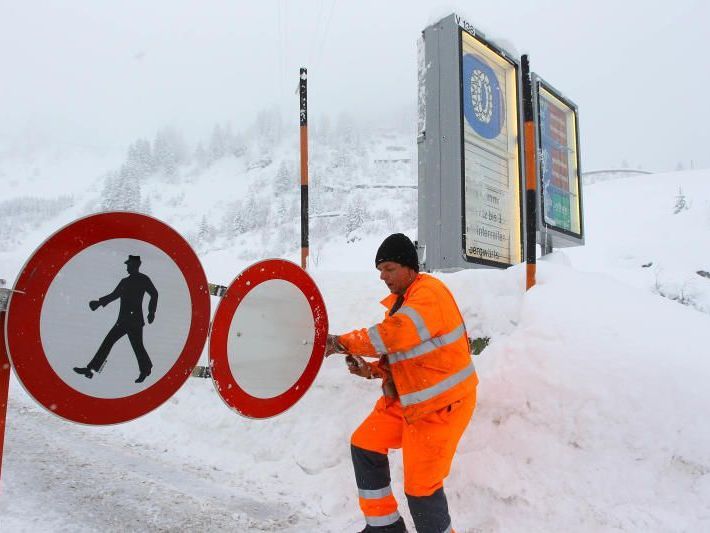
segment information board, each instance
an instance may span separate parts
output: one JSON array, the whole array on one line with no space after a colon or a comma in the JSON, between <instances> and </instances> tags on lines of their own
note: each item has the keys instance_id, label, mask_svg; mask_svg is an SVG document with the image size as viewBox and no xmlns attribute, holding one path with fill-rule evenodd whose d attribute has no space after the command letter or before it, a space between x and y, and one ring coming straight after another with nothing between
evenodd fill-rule
<instances>
[{"instance_id":1,"label":"information board","mask_svg":"<svg viewBox=\"0 0 710 533\"><path fill-rule=\"evenodd\" d=\"M462 131L464 182L464 247L467 260L509 266L522 261L520 186L521 178L519 140L518 81L516 64L493 49L483 41L460 28L461 50L462 110L463 114Z\"/></svg>"},{"instance_id":2,"label":"information board","mask_svg":"<svg viewBox=\"0 0 710 533\"><path fill-rule=\"evenodd\" d=\"M583 244L583 221L581 179L577 110L576 106L545 82L539 76L533 75L533 83L536 104L537 138L537 151L539 158L539 229L550 236L555 246L565 246Z\"/></svg>"},{"instance_id":3,"label":"information board","mask_svg":"<svg viewBox=\"0 0 710 533\"><path fill-rule=\"evenodd\" d=\"M424 29L419 59L418 200L418 242L421 262L426 271L484 267L504 268L522 262L522 162L520 69L519 62L461 18L454 14Z\"/></svg>"}]
</instances>

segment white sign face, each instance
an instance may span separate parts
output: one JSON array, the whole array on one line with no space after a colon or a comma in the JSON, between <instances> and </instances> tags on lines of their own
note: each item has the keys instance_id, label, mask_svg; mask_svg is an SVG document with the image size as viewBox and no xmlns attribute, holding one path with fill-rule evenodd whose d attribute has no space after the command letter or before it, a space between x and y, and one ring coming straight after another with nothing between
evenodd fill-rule
<instances>
[{"instance_id":1,"label":"white sign face","mask_svg":"<svg viewBox=\"0 0 710 533\"><path fill-rule=\"evenodd\" d=\"M88 396L113 399L131 396L155 384L173 367L185 346L192 318L192 304L186 280L175 262L159 248L143 241L134 239L109 239L85 248L66 263L51 282L41 309L40 332L42 346L52 370L70 387Z\"/></svg>"},{"instance_id":2,"label":"white sign face","mask_svg":"<svg viewBox=\"0 0 710 533\"><path fill-rule=\"evenodd\" d=\"M273 398L286 392L299 380L309 362L313 350L316 331L311 307L303 291L291 282L280 279L270 279L261 283L248 292L237 308L230 324L227 345L229 367L238 385L247 393L256 398Z\"/></svg>"},{"instance_id":3,"label":"white sign face","mask_svg":"<svg viewBox=\"0 0 710 533\"><path fill-rule=\"evenodd\" d=\"M513 265L522 261L520 186L520 154L516 66L467 32L461 31L461 62L464 176L464 250L467 260L499 266Z\"/></svg>"}]
</instances>

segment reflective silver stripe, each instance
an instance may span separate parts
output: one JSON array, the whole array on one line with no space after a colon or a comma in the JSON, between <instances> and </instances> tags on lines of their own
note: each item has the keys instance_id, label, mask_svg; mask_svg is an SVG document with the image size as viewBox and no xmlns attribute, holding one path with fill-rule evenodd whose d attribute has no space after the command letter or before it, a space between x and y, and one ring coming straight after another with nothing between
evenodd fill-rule
<instances>
[{"instance_id":1,"label":"reflective silver stripe","mask_svg":"<svg viewBox=\"0 0 710 533\"><path fill-rule=\"evenodd\" d=\"M393 513L388 515L382 516L365 516L366 522L369 525L375 527L381 527L389 525L395 523L400 517L398 510Z\"/></svg>"},{"instance_id":2,"label":"reflective silver stripe","mask_svg":"<svg viewBox=\"0 0 710 533\"><path fill-rule=\"evenodd\" d=\"M423 342L431 338L429 331L423 319L419 313L411 307L407 306L402 306L395 314L401 313L405 315L411 319L415 326L421 342Z\"/></svg>"},{"instance_id":3,"label":"reflective silver stripe","mask_svg":"<svg viewBox=\"0 0 710 533\"><path fill-rule=\"evenodd\" d=\"M383 354L387 352L387 350L381 337L377 329L377 326L373 326L368 329L368 336L375 349L377 354Z\"/></svg>"},{"instance_id":4,"label":"reflective silver stripe","mask_svg":"<svg viewBox=\"0 0 710 533\"><path fill-rule=\"evenodd\" d=\"M358 489L359 495L361 498L368 499L379 499L392 494L391 486L387 486L380 489L374 489L370 490L366 489Z\"/></svg>"},{"instance_id":5,"label":"reflective silver stripe","mask_svg":"<svg viewBox=\"0 0 710 533\"><path fill-rule=\"evenodd\" d=\"M451 533L453 530L451 524L451 522L443 532L444 533Z\"/></svg>"},{"instance_id":6,"label":"reflective silver stripe","mask_svg":"<svg viewBox=\"0 0 710 533\"><path fill-rule=\"evenodd\" d=\"M422 390L413 392L408 394L400 395L400 401L403 406L408 406L428 400L464 381L475 372L474 364L470 363L468 366L433 386Z\"/></svg>"},{"instance_id":7,"label":"reflective silver stripe","mask_svg":"<svg viewBox=\"0 0 710 533\"><path fill-rule=\"evenodd\" d=\"M399 352L388 354L388 362L392 364L405 360L411 359L430 352L441 347L457 341L461 336L465 334L465 325L461 324L454 330L444 335L433 338L416 346L410 350L403 352Z\"/></svg>"}]
</instances>

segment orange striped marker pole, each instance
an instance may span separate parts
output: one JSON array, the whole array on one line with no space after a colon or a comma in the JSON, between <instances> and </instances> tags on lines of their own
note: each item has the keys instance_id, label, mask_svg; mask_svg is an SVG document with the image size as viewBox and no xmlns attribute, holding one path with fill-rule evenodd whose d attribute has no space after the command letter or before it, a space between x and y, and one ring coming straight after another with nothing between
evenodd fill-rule
<instances>
[{"instance_id":1,"label":"orange striped marker pole","mask_svg":"<svg viewBox=\"0 0 710 533\"><path fill-rule=\"evenodd\" d=\"M300 131L301 177L301 267L305 270L308 264L309 246L308 185L308 134L307 111L307 69L301 67L300 72L299 94L300 92Z\"/></svg>"},{"instance_id":2,"label":"orange striped marker pole","mask_svg":"<svg viewBox=\"0 0 710 533\"><path fill-rule=\"evenodd\" d=\"M533 102L532 87L528 55L522 55L521 62L523 95L524 143L526 190L525 198L526 216L526 291L536 284L536 231L537 227L536 218L537 214L536 203L537 169L537 162L535 146L535 135L533 115Z\"/></svg>"}]
</instances>

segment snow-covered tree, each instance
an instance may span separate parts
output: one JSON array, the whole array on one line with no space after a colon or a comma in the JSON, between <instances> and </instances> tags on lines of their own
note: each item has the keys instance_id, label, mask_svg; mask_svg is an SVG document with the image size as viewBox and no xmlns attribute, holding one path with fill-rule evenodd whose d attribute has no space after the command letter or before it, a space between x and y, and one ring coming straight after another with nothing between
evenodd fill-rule
<instances>
[{"instance_id":1,"label":"snow-covered tree","mask_svg":"<svg viewBox=\"0 0 710 533\"><path fill-rule=\"evenodd\" d=\"M120 202L119 198L120 190L120 186L118 182L118 173L114 172L110 172L104 178L104 185L101 194L101 209L104 211L112 211L116 209Z\"/></svg>"},{"instance_id":2,"label":"snow-covered tree","mask_svg":"<svg viewBox=\"0 0 710 533\"><path fill-rule=\"evenodd\" d=\"M101 208L106 211L141 211L143 205L141 201L141 188L139 174L133 166L124 164L118 173L109 174L105 180L104 188L101 195Z\"/></svg>"},{"instance_id":3,"label":"snow-covered tree","mask_svg":"<svg viewBox=\"0 0 710 533\"><path fill-rule=\"evenodd\" d=\"M203 215L198 228L197 239L199 245L201 245L213 242L215 239L217 231L207 220L206 215Z\"/></svg>"},{"instance_id":4,"label":"snow-covered tree","mask_svg":"<svg viewBox=\"0 0 710 533\"><path fill-rule=\"evenodd\" d=\"M248 230L265 228L268 221L270 206L267 202L261 200L253 190L248 195L244 205L244 212L247 222L247 228Z\"/></svg>"},{"instance_id":5,"label":"snow-covered tree","mask_svg":"<svg viewBox=\"0 0 710 533\"><path fill-rule=\"evenodd\" d=\"M155 167L149 141L143 139L139 139L131 144L128 149L126 165L132 167L140 179L141 179L155 171Z\"/></svg>"},{"instance_id":6,"label":"snow-covered tree","mask_svg":"<svg viewBox=\"0 0 710 533\"><path fill-rule=\"evenodd\" d=\"M676 201L674 207L673 213L676 214L680 213L681 211L689 209L689 206L686 200L686 196L683 192L681 187L679 187L678 195L676 197Z\"/></svg>"},{"instance_id":7,"label":"snow-covered tree","mask_svg":"<svg viewBox=\"0 0 710 533\"><path fill-rule=\"evenodd\" d=\"M368 210L366 204L361 195L357 194L347 204L344 217L345 219L345 229L346 235L362 227L366 220L368 220L369 216Z\"/></svg>"},{"instance_id":8,"label":"snow-covered tree","mask_svg":"<svg viewBox=\"0 0 710 533\"><path fill-rule=\"evenodd\" d=\"M177 173L177 168L188 160L187 146L178 132L172 128L164 128L157 132L153 145L153 159L156 169L161 171L168 176L173 176Z\"/></svg>"},{"instance_id":9,"label":"snow-covered tree","mask_svg":"<svg viewBox=\"0 0 710 533\"><path fill-rule=\"evenodd\" d=\"M194 153L193 157L199 168L202 169L208 167L211 161L209 155L203 145L200 141L197 146Z\"/></svg>"},{"instance_id":10,"label":"snow-covered tree","mask_svg":"<svg viewBox=\"0 0 710 533\"><path fill-rule=\"evenodd\" d=\"M229 140L227 134L227 130L219 124L214 126L210 139L208 151L208 155L211 162L217 161L224 157L227 153L227 148Z\"/></svg>"},{"instance_id":11,"label":"snow-covered tree","mask_svg":"<svg viewBox=\"0 0 710 533\"><path fill-rule=\"evenodd\" d=\"M245 155L246 151L246 143L243 136L240 134L236 134L230 136L227 149L229 153L235 157L239 158Z\"/></svg>"},{"instance_id":12,"label":"snow-covered tree","mask_svg":"<svg viewBox=\"0 0 710 533\"><path fill-rule=\"evenodd\" d=\"M281 163L275 177L274 186L274 190L276 194L282 194L288 192L296 191L296 178L292 174L289 163L284 160Z\"/></svg>"},{"instance_id":13,"label":"snow-covered tree","mask_svg":"<svg viewBox=\"0 0 710 533\"><path fill-rule=\"evenodd\" d=\"M248 230L248 220L245 213L242 200L237 200L228 208L227 212L225 228L226 232L231 236L242 234Z\"/></svg>"}]
</instances>

